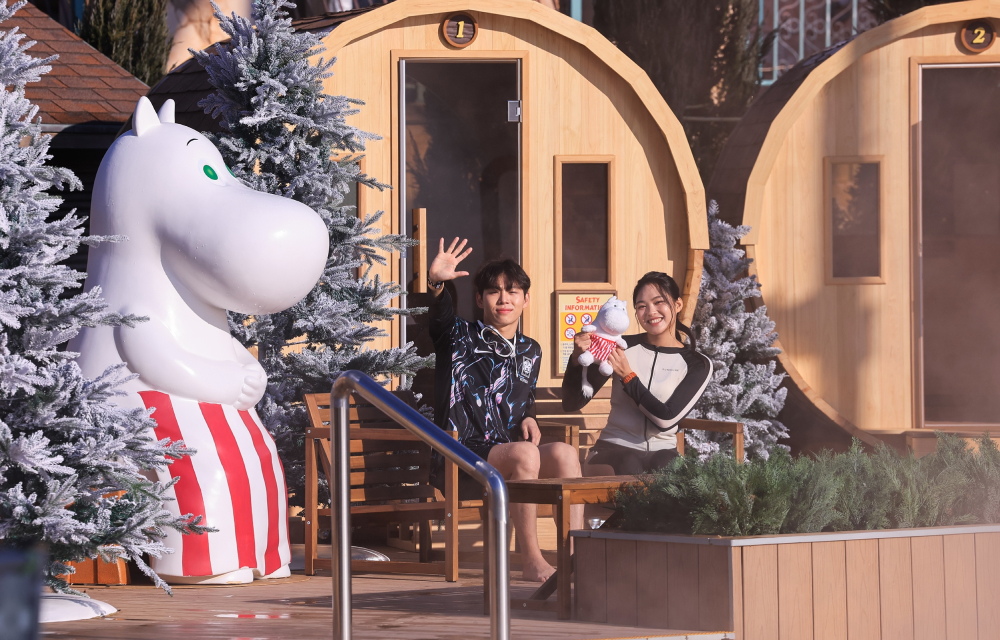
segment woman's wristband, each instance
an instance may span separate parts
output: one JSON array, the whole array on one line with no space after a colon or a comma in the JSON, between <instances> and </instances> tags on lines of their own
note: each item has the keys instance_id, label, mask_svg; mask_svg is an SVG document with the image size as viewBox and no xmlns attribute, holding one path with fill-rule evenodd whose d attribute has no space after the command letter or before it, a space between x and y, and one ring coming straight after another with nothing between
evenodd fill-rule
<instances>
[{"instance_id":1,"label":"woman's wristband","mask_svg":"<svg viewBox=\"0 0 1000 640\"><path fill-rule=\"evenodd\" d=\"M623 385L627 385L632 380L638 376L635 372L631 372L624 376L621 380Z\"/></svg>"}]
</instances>

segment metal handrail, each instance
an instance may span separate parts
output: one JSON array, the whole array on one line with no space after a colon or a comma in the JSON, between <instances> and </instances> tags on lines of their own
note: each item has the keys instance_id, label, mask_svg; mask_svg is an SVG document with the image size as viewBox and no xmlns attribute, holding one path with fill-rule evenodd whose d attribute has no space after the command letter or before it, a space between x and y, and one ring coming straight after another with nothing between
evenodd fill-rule
<instances>
[{"instance_id":1,"label":"metal handrail","mask_svg":"<svg viewBox=\"0 0 1000 640\"><path fill-rule=\"evenodd\" d=\"M489 570L493 582L490 593L491 640L510 640L510 615L507 525L508 511L508 494L503 478L497 470L415 410L397 398L366 374L354 370L343 372L334 383L331 392L331 441L333 445L332 473L333 477L331 518L333 591L333 640L351 640L351 624L350 493L349 399L352 392L362 397L451 461L483 485L487 495L489 512L487 539L490 547Z\"/></svg>"}]
</instances>

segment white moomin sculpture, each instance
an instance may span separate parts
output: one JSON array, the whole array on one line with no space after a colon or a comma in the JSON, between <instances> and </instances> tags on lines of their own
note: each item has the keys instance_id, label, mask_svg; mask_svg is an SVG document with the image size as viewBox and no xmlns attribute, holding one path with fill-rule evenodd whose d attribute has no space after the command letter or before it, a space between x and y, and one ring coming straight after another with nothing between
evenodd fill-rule
<instances>
[{"instance_id":1,"label":"white moomin sculpture","mask_svg":"<svg viewBox=\"0 0 1000 640\"><path fill-rule=\"evenodd\" d=\"M134 327L97 327L84 330L70 345L86 375L97 376L111 365L124 362L138 377L129 382L120 403L154 410L156 438L182 439L199 453L174 462L159 480L180 477L172 490L177 501L167 503L174 513L204 515L203 524L219 529L217 533L183 536L170 530L166 542L175 552L153 562L153 568L169 583L237 583L289 575L290 550L287 532L287 497L283 473L275 446L253 408L264 392L268 377L256 359L229 334L226 309L254 315L272 313L293 306L313 288L324 268L329 249L328 232L321 218L305 204L250 189L232 176L215 146L201 134L174 122L174 103L168 99L158 114L144 96L135 108L132 131L114 141L100 165L92 197L91 234L125 236L125 240L90 249L86 289L99 286L110 310L150 318Z\"/></svg>"}]
</instances>

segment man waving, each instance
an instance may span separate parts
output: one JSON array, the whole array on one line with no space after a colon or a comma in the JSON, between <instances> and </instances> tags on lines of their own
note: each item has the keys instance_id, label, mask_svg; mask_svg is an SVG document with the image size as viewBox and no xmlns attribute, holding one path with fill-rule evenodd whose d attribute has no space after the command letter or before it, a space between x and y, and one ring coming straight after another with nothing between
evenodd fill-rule
<instances>
[{"instance_id":1,"label":"man waving","mask_svg":"<svg viewBox=\"0 0 1000 640\"><path fill-rule=\"evenodd\" d=\"M457 268L473 249L455 237L446 251L441 238L439 252L429 268L428 284L436 296L431 306L429 328L437 356L435 376L435 421L443 430L458 431L459 441L497 469L508 480L581 477L581 468L576 448L562 442L539 445L541 437L535 417L534 396L542 355L539 344L517 330L521 316L529 300L530 279L521 266L508 257L484 262L474 277L477 304L483 311L484 321L473 323L457 316L444 282L469 275ZM543 557L537 543L536 504L511 504L510 513L521 548L523 580L544 581L555 571ZM474 499L483 493L464 473L460 479L460 499ZM571 508L572 527L582 528L582 504Z\"/></svg>"}]
</instances>

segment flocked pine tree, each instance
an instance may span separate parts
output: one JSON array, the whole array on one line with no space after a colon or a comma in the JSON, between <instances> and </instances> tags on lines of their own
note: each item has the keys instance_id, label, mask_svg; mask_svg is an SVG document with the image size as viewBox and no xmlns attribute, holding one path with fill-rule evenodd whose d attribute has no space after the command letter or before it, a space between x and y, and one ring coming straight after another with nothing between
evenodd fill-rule
<instances>
[{"instance_id":1,"label":"flocked pine tree","mask_svg":"<svg viewBox=\"0 0 1000 640\"><path fill-rule=\"evenodd\" d=\"M773 346L777 335L763 305L748 311L747 300L760 297L759 285L755 276L746 275L751 260L736 245L750 230L745 226L733 227L718 218L718 205L712 200L708 213L710 249L705 252L701 288L692 325L699 350L713 361L713 378L690 417L743 422L745 427L745 446L748 454L767 458L780 439L788 436L788 430L776 417L784 405L787 390L780 387L785 375L775 371L779 349ZM685 440L703 456L720 451L730 439L729 435L689 430Z\"/></svg>"},{"instance_id":2,"label":"flocked pine tree","mask_svg":"<svg viewBox=\"0 0 1000 640\"><path fill-rule=\"evenodd\" d=\"M164 467L170 457L184 456L183 443L156 443L150 434L153 423L143 410L126 410L111 402L128 373L123 366L110 369L97 379L84 378L73 354L60 348L83 327L119 323L132 324L143 319L108 313L98 290L72 294L86 275L60 263L77 251L83 231L81 219L72 213L58 220L48 220L62 200L46 191L82 188L78 179L68 170L47 166L49 141L36 118L38 109L25 98L24 86L49 71L52 59L31 58L26 51L35 43L22 41L25 36L13 29L0 34L0 312L0 543L16 545L48 544L51 561L46 569L47 583L61 590L68 587L58 576L68 572L64 563L91 557L126 557L165 588L141 557L144 552L156 557L167 551L162 542L167 527L190 532L191 517L174 518L162 506L164 486L148 481L140 470ZM25 2L0 7L0 22L9 19Z\"/></svg>"},{"instance_id":3,"label":"flocked pine tree","mask_svg":"<svg viewBox=\"0 0 1000 640\"><path fill-rule=\"evenodd\" d=\"M300 303L282 313L252 317L230 314L231 331L246 347L257 347L258 358L269 376L267 392L257 408L263 422L275 438L290 490L301 500L304 477L303 432L308 422L302 398L304 393L328 392L334 379L344 370L357 369L374 376L410 375L431 362L417 355L412 344L386 350L369 349L366 344L385 333L372 323L388 320L403 312L388 305L401 292L397 284L371 276L372 265L386 265L385 253L403 249L409 242L402 236L379 234L377 223L383 212L360 217L353 207L342 204L352 184L382 190L386 186L360 172L358 159L367 141L377 137L347 124L345 118L356 113L361 101L324 94L323 85L335 60L310 60L326 51L317 35L294 30L285 8L295 7L284 0L253 0L251 19L224 15L213 3L221 27L232 39L211 51L191 52L205 68L215 91L198 104L221 123L222 134L210 135L235 175L253 188L300 201L316 210L329 227L331 252L320 282Z\"/></svg>"}]
</instances>

